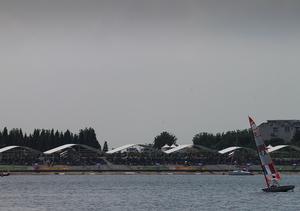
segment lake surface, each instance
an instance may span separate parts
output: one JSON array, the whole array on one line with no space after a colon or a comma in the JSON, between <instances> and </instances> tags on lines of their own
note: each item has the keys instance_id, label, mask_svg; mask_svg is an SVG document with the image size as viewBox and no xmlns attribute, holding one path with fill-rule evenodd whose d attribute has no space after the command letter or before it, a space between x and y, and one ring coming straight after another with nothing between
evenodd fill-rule
<instances>
[{"instance_id":1,"label":"lake surface","mask_svg":"<svg viewBox=\"0 0 300 211\"><path fill-rule=\"evenodd\" d=\"M265 193L261 191L264 181L262 176L225 176L203 175L84 175L80 176L76 175L72 176L68 175L49 175L45 176L12 176L0 178L1 195L0 196L0 211L30 211L34 210L38 211L49 210L61 211L70 210L138 210L300 210L300 176L288 176L284 175L284 180L281 184L292 184L296 185L295 191L286 193Z\"/></svg>"}]
</instances>

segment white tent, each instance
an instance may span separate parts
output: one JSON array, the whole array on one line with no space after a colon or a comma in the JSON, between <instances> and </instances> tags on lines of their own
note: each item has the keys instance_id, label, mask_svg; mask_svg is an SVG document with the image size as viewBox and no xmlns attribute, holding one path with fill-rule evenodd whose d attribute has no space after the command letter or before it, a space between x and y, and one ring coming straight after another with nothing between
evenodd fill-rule
<instances>
[{"instance_id":1,"label":"white tent","mask_svg":"<svg viewBox=\"0 0 300 211\"><path fill-rule=\"evenodd\" d=\"M139 144L129 144L122 146L111 150L106 152L108 154L112 154L126 150L130 149L131 148L139 148L143 147Z\"/></svg>"},{"instance_id":2,"label":"white tent","mask_svg":"<svg viewBox=\"0 0 300 211\"><path fill-rule=\"evenodd\" d=\"M219 151L217 151L221 154L225 154L236 150L241 148L243 147L233 146L231 147L229 147Z\"/></svg>"},{"instance_id":3,"label":"white tent","mask_svg":"<svg viewBox=\"0 0 300 211\"><path fill-rule=\"evenodd\" d=\"M193 144L188 144L184 145L180 145L173 148L164 152L164 153L168 154L179 151L180 150L188 148L192 148L193 146Z\"/></svg>"}]
</instances>

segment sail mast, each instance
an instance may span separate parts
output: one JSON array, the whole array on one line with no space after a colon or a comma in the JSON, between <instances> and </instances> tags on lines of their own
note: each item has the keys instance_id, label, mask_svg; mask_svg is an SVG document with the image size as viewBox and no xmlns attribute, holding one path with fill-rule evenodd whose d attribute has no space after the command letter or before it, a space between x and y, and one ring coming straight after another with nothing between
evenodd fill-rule
<instances>
[{"instance_id":1,"label":"sail mast","mask_svg":"<svg viewBox=\"0 0 300 211\"><path fill-rule=\"evenodd\" d=\"M260 160L261 168L262 168L265 180L266 183L268 188L270 187L270 185L268 181L267 176L262 163L261 159L258 160ZM257 148L256 149L258 155L259 157L259 152Z\"/></svg>"},{"instance_id":2,"label":"sail mast","mask_svg":"<svg viewBox=\"0 0 300 211\"><path fill-rule=\"evenodd\" d=\"M268 187L270 186L270 181L273 180L279 181L280 179L280 175L277 171L269 154L263 140L262 139L259 129L251 117L249 117L249 121L254 137L256 145L258 156L259 156L263 172L264 172L265 179Z\"/></svg>"},{"instance_id":3,"label":"sail mast","mask_svg":"<svg viewBox=\"0 0 300 211\"><path fill-rule=\"evenodd\" d=\"M266 173L264 170L262 162L260 158L258 149L256 146L256 151L259 157L259 159L263 173L265 180L266 183L268 188L270 187L270 185L267 178ZM249 122L252 130L251 121L254 121L250 118L252 117L247 117L249 118ZM254 138L255 140L255 135Z\"/></svg>"}]
</instances>

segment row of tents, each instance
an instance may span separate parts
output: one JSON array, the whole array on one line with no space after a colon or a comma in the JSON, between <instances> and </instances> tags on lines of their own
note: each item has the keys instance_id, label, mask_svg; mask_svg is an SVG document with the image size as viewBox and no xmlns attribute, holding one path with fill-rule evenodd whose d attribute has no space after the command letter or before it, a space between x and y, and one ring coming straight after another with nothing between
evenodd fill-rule
<instances>
[{"instance_id":1,"label":"row of tents","mask_svg":"<svg viewBox=\"0 0 300 211\"><path fill-rule=\"evenodd\" d=\"M61 146L42 152L36 150L28 147L20 146L7 146L0 149L0 154L11 151L12 150L21 149L33 154L43 154L47 156L63 153L64 151L72 149L78 149L87 151L91 153L95 153L103 156L103 152L98 149L86 145L76 144L66 144ZM232 146L218 151L199 145L187 144L182 145L174 145L170 146L166 145L160 150L166 154L178 153L179 152L184 152L190 149L200 150L213 153L224 154L231 153L235 151L240 149L244 149L249 151L256 152L254 149L236 146ZM123 146L116 148L106 152L106 153L111 155L116 153L131 152L141 152L151 148L151 146L143 144L128 144ZM283 145L273 146L269 145L267 148L270 153L286 148L291 148L297 151L300 151L299 147L291 145Z\"/></svg>"},{"instance_id":2,"label":"row of tents","mask_svg":"<svg viewBox=\"0 0 300 211\"><path fill-rule=\"evenodd\" d=\"M50 155L64 151L66 149L72 148L77 146L78 147L85 148L83 149L89 150L93 152L99 153L100 155L101 151L97 149L86 145L76 144L66 144L61 146L45 151L46 152L41 152L32 148L23 146L8 146L1 148L0 149L0 153L2 153L17 149L21 149L25 150L34 154L41 154Z\"/></svg>"},{"instance_id":3,"label":"row of tents","mask_svg":"<svg viewBox=\"0 0 300 211\"><path fill-rule=\"evenodd\" d=\"M202 150L213 153L226 154L240 149L244 149L255 153L256 151L255 149L247 148L246 147L232 146L218 151L218 150L211 149L204 146L191 144L185 144L183 145L175 145L169 146L167 145L163 146L161 150L166 154L169 154L184 151L191 149L197 149ZM128 144L111 150L106 153L108 154L112 154L125 152L136 151L142 151L145 149L149 148L149 145L139 144ZM290 145L282 145L272 146L271 145L267 146L267 148L270 153L279 150L286 148L291 148L297 151L300 151L300 148L296 146Z\"/></svg>"}]
</instances>

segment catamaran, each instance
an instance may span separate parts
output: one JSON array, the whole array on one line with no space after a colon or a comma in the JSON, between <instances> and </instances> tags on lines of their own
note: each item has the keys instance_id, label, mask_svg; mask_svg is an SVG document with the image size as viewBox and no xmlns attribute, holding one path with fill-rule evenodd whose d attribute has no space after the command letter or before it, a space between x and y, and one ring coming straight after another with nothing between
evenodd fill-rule
<instances>
[{"instance_id":1,"label":"catamaran","mask_svg":"<svg viewBox=\"0 0 300 211\"><path fill-rule=\"evenodd\" d=\"M281 176L277 170L276 169L263 140L259 129L251 117L249 117L249 121L254 137L257 149L257 152L261 162L261 166L263 171L267 187L262 189L263 191L268 192L286 192L290 190L293 190L295 186L293 185L280 186L279 183Z\"/></svg>"}]
</instances>

